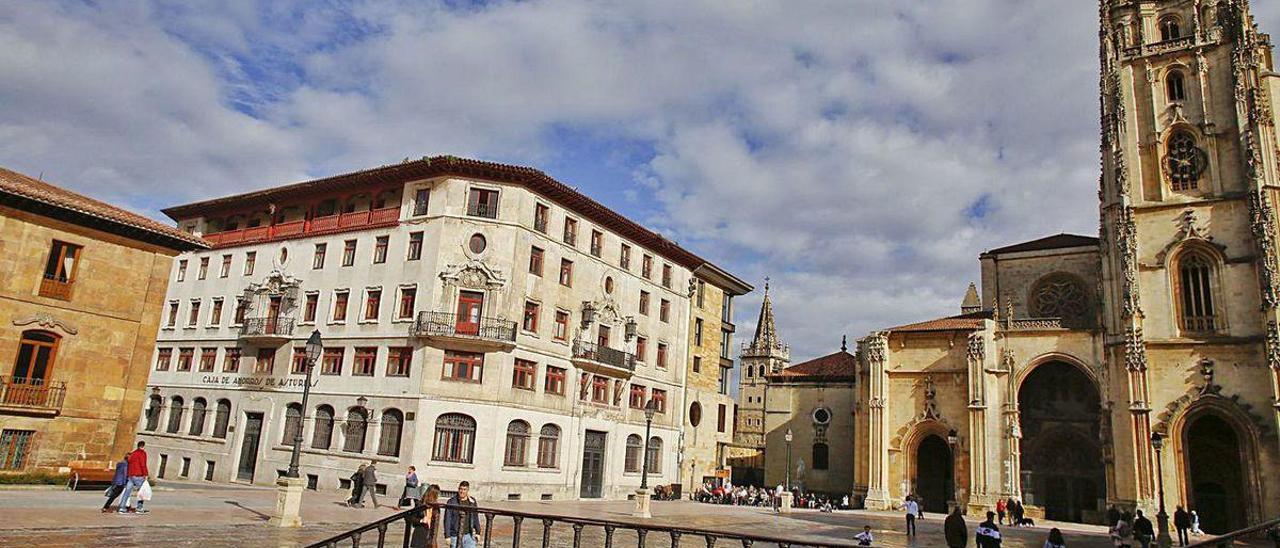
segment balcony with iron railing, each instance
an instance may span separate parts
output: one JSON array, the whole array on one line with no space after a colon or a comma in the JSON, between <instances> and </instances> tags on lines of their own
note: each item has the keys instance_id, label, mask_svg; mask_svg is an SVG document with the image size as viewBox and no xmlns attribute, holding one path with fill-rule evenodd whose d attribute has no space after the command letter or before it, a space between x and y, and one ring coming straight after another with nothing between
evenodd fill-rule
<instances>
[{"instance_id":1,"label":"balcony with iron railing","mask_svg":"<svg viewBox=\"0 0 1280 548\"><path fill-rule=\"evenodd\" d=\"M421 311L412 327L412 336L423 338L434 347L483 352L488 351L506 351L515 347L517 328L516 322L500 318L483 317L477 318L461 317L455 313L432 311Z\"/></svg>"},{"instance_id":2,"label":"balcony with iron railing","mask_svg":"<svg viewBox=\"0 0 1280 548\"><path fill-rule=\"evenodd\" d=\"M335 214L291 221L274 223L266 226L249 227L204 234L203 238L216 248L280 240L395 225L399 222L400 208L398 206Z\"/></svg>"},{"instance_id":3,"label":"balcony with iron railing","mask_svg":"<svg viewBox=\"0 0 1280 548\"><path fill-rule=\"evenodd\" d=\"M43 297L55 298L62 300L69 300L74 283L70 280L56 275L45 274L42 280L39 289L39 295Z\"/></svg>"},{"instance_id":4,"label":"balcony with iron railing","mask_svg":"<svg viewBox=\"0 0 1280 548\"><path fill-rule=\"evenodd\" d=\"M617 376L629 376L634 372L636 365L635 355L621 350L583 340L575 340L573 344L573 353L572 360L575 365L582 369L592 372Z\"/></svg>"},{"instance_id":5,"label":"balcony with iron railing","mask_svg":"<svg viewBox=\"0 0 1280 548\"><path fill-rule=\"evenodd\" d=\"M240 328L239 339L248 343L261 346L282 345L293 337L295 324L294 319L285 317L261 317L246 319Z\"/></svg>"},{"instance_id":6,"label":"balcony with iron railing","mask_svg":"<svg viewBox=\"0 0 1280 548\"><path fill-rule=\"evenodd\" d=\"M0 378L0 413L55 416L60 413L66 393L65 382L4 376Z\"/></svg>"},{"instance_id":7,"label":"balcony with iron railing","mask_svg":"<svg viewBox=\"0 0 1280 548\"><path fill-rule=\"evenodd\" d=\"M496 219L498 214L498 208L496 204L480 203L472 203L468 205L467 216L480 217L492 219Z\"/></svg>"}]
</instances>

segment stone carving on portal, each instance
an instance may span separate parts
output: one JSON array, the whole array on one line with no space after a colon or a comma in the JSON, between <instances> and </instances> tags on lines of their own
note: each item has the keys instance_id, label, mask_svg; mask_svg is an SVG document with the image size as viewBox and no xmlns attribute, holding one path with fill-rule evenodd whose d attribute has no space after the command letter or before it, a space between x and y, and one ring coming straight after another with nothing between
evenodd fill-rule
<instances>
[{"instance_id":1,"label":"stone carving on portal","mask_svg":"<svg viewBox=\"0 0 1280 548\"><path fill-rule=\"evenodd\" d=\"M1170 436L1169 429L1174 420L1194 404L1203 400L1207 400L1221 407L1234 408L1243 416L1247 416L1261 436L1272 436L1267 420L1253 412L1252 405L1242 401L1238 393L1227 396L1222 394L1223 387L1215 382L1217 364L1212 359L1202 359L1196 365L1195 373L1202 380L1198 383L1193 382L1184 395L1170 402L1157 417L1157 422L1151 430Z\"/></svg>"},{"instance_id":2,"label":"stone carving on portal","mask_svg":"<svg viewBox=\"0 0 1280 548\"><path fill-rule=\"evenodd\" d=\"M502 273L478 259L473 259L461 264L449 265L438 275L446 287L459 287L480 290L495 291L504 287L507 281Z\"/></svg>"},{"instance_id":3,"label":"stone carving on portal","mask_svg":"<svg viewBox=\"0 0 1280 548\"><path fill-rule=\"evenodd\" d=\"M73 324L54 317L49 314L41 312L25 318L16 319L12 320L12 325L20 327L35 324L42 328L49 329L57 328L65 333L69 335L76 335L79 331Z\"/></svg>"}]
</instances>

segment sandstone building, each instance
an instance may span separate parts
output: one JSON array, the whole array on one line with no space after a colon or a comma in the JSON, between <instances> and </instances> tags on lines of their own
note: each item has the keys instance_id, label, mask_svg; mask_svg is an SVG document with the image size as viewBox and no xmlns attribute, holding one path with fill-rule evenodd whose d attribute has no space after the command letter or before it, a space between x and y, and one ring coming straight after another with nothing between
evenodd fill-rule
<instances>
[{"instance_id":1,"label":"sandstone building","mask_svg":"<svg viewBox=\"0 0 1280 548\"><path fill-rule=\"evenodd\" d=\"M975 512L991 507L998 497L1015 497L1052 519L1098 522L1109 504L1155 510L1161 484L1167 509L1180 504L1199 510L1205 531L1223 533L1280 512L1280 460L1280 275L1278 271L1276 205L1280 180L1274 102L1280 79L1274 70L1269 37L1257 31L1245 0L1102 0L1100 8L1101 177L1099 237L1058 235L988 251L981 256L981 288L971 287L959 315L876 331L858 342L852 426L840 433L854 439L852 453L837 454L830 465L851 467L853 480L845 486L874 508L886 508L915 492L932 511L956 502ZM767 423L766 461L781 457L775 429L805 418L797 415ZM770 393L801 390L773 380L782 370L770 369L766 384ZM781 469L768 462L768 483L774 483ZM741 422L752 416L742 401Z\"/></svg>"},{"instance_id":2,"label":"sandstone building","mask_svg":"<svg viewBox=\"0 0 1280 548\"><path fill-rule=\"evenodd\" d=\"M0 362L4 376L0 378L0 472L40 470L63 471L69 466L105 467L129 450L140 412L171 261L180 252L207 247L198 238L123 210L24 175L0 167Z\"/></svg>"},{"instance_id":3,"label":"sandstone building","mask_svg":"<svg viewBox=\"0 0 1280 548\"><path fill-rule=\"evenodd\" d=\"M450 489L461 480L473 480L479 496L489 499L625 498L640 485L645 446L645 405L652 400L658 408L648 445L650 485L682 483L693 474L714 473L720 435L702 414L717 413L727 402L718 382L722 369L719 344L726 332L722 306L751 287L695 255L539 171L529 168L440 156L171 208L165 213L212 244L214 249L180 255L172 271L149 384L150 400L138 427L160 475L222 482L271 483L287 468L295 432L304 434L301 468L312 488L342 488L359 463L378 461L389 491L399 493L402 469L414 464L420 476ZM325 339L306 410L300 402L306 362L302 344L314 329Z\"/></svg>"}]
</instances>

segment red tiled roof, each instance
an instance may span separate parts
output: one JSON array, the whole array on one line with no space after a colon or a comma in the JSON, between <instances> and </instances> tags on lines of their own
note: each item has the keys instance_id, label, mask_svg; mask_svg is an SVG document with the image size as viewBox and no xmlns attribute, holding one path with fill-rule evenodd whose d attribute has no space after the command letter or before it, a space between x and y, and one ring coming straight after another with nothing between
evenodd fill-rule
<instances>
[{"instance_id":1,"label":"red tiled roof","mask_svg":"<svg viewBox=\"0 0 1280 548\"><path fill-rule=\"evenodd\" d=\"M183 250L208 247L207 243L195 236L142 216L8 169L0 167L0 194L6 194L21 201L31 202L61 211L91 218L78 223L93 228L115 233L121 232L111 228L124 229L124 235L138 239L140 230L143 237L148 235L160 237L158 242L171 248Z\"/></svg>"},{"instance_id":2,"label":"red tiled roof","mask_svg":"<svg viewBox=\"0 0 1280 548\"><path fill-rule=\"evenodd\" d=\"M196 216L229 212L245 206L280 201L301 199L319 193L366 187L373 185L396 183L441 176L461 176L523 185L644 246L690 269L695 269L709 262L664 237L640 225L535 168L470 159L445 155L429 157L236 195L167 208L162 211L176 221Z\"/></svg>"},{"instance_id":3,"label":"red tiled roof","mask_svg":"<svg viewBox=\"0 0 1280 548\"><path fill-rule=\"evenodd\" d=\"M835 380L850 380L855 377L857 362L854 355L842 350L832 354L791 366L769 377L779 380L812 380L816 379Z\"/></svg>"},{"instance_id":4,"label":"red tiled roof","mask_svg":"<svg viewBox=\"0 0 1280 548\"><path fill-rule=\"evenodd\" d=\"M984 320L992 318L991 311L980 311L972 313L957 315L889 328L887 331L894 332L919 332L942 331L974 331L982 328Z\"/></svg>"},{"instance_id":5,"label":"red tiled roof","mask_svg":"<svg viewBox=\"0 0 1280 548\"><path fill-rule=\"evenodd\" d=\"M994 249L987 251L982 255L989 255L1020 252L1090 246L1097 246L1101 241L1096 237L1061 233L1055 235Z\"/></svg>"}]
</instances>

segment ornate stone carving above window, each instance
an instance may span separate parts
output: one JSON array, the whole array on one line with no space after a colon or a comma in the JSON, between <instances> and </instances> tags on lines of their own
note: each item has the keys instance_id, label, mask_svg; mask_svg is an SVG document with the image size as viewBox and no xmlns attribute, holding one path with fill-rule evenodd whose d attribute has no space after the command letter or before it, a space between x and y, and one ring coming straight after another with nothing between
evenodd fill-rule
<instances>
[{"instance_id":1,"label":"ornate stone carving above window","mask_svg":"<svg viewBox=\"0 0 1280 548\"><path fill-rule=\"evenodd\" d=\"M1030 314L1037 318L1060 318L1074 322L1086 321L1090 316L1089 298L1082 281L1073 275L1061 273L1047 275L1037 282L1033 288L1030 297Z\"/></svg>"}]
</instances>

